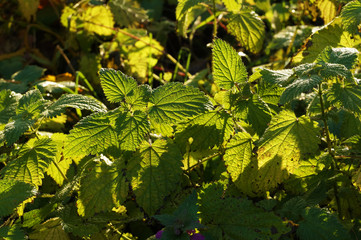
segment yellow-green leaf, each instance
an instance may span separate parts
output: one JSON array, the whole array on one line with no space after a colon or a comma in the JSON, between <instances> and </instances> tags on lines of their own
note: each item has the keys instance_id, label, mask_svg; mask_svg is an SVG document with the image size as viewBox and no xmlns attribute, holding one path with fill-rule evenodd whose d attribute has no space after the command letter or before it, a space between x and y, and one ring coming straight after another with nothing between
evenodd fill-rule
<instances>
[{"instance_id":1,"label":"yellow-green leaf","mask_svg":"<svg viewBox=\"0 0 361 240\"><path fill-rule=\"evenodd\" d=\"M114 21L112 13L108 7L99 5L100 6L94 6L87 8L87 9L84 13L81 18L84 22L84 29L88 31L89 32L95 33L101 35L108 36L113 34Z\"/></svg>"}]
</instances>

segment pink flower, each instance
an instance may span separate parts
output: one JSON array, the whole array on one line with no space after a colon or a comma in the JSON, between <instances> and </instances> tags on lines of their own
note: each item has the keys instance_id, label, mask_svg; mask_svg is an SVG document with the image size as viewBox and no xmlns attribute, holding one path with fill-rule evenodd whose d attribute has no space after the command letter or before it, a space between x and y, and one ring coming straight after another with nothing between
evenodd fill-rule
<instances>
[{"instance_id":1,"label":"pink flower","mask_svg":"<svg viewBox=\"0 0 361 240\"><path fill-rule=\"evenodd\" d=\"M202 234L198 233L196 233L190 236L190 240L204 240L205 238Z\"/></svg>"},{"instance_id":2,"label":"pink flower","mask_svg":"<svg viewBox=\"0 0 361 240\"><path fill-rule=\"evenodd\" d=\"M163 230L161 230L157 232L155 236L156 238L157 239L161 239L163 232Z\"/></svg>"}]
</instances>

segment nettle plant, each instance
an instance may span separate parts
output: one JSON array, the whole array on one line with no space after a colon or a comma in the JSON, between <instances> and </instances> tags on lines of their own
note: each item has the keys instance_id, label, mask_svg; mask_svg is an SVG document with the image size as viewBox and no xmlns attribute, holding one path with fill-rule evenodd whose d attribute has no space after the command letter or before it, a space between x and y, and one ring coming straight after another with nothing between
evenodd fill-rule
<instances>
[{"instance_id":1,"label":"nettle plant","mask_svg":"<svg viewBox=\"0 0 361 240\"><path fill-rule=\"evenodd\" d=\"M259 69L249 77L241 58L229 44L219 38L213 41L213 80L220 90L214 97L207 96L198 89L179 83L171 82L153 89L146 85L138 85L135 79L113 69L100 69L101 84L108 101L119 106L110 111L101 103L90 97L68 94L53 102L45 99L38 90L32 90L21 96L9 91L1 91L2 150L1 161L4 166L1 171L0 190L0 217L5 220L0 229L1 236L28 234L31 239L44 239L55 234L65 239L75 236L84 238L95 237L102 234L108 237L121 235L122 239L133 239L126 227L137 221L154 226L153 236L164 225L161 239L196 239L200 232L205 239L348 239L359 235L361 210L360 179L361 88L352 71L357 62L358 52L351 48L326 48L315 61L285 70ZM62 114L68 106L95 112L80 120L69 133L42 134L39 130L44 120ZM54 193L47 193L42 178L53 179L59 186Z\"/></svg>"}]
</instances>

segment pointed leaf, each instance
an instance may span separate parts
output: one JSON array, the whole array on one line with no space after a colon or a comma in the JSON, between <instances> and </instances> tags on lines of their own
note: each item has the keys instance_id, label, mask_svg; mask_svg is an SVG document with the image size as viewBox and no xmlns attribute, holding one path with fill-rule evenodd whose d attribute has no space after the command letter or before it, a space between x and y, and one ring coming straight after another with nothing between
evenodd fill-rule
<instances>
[{"instance_id":1,"label":"pointed leaf","mask_svg":"<svg viewBox=\"0 0 361 240\"><path fill-rule=\"evenodd\" d=\"M259 147L258 152L258 165L261 170L260 173L267 172L261 178L261 182L274 186L287 178L289 173L292 173L299 165L299 160L304 157L308 158L310 156L316 153L320 141L319 136L319 129L316 123L303 116L299 118L295 117L294 113L288 110L284 110L274 117L273 117L269 127L257 144Z\"/></svg>"},{"instance_id":2,"label":"pointed leaf","mask_svg":"<svg viewBox=\"0 0 361 240\"><path fill-rule=\"evenodd\" d=\"M44 173L50 164L55 158L57 153L56 145L51 139L47 138L42 138L38 139L32 139L27 142L21 149L17 158L9 163L3 170L4 178L7 179L13 179L22 181L40 186L42 183L42 178L44 177Z\"/></svg>"},{"instance_id":3,"label":"pointed leaf","mask_svg":"<svg viewBox=\"0 0 361 240\"><path fill-rule=\"evenodd\" d=\"M265 26L263 22L256 13L248 10L244 10L236 14L232 14L227 26L228 32L236 37L236 38L245 48L253 53L258 53L262 49L263 43L265 36Z\"/></svg>"},{"instance_id":4,"label":"pointed leaf","mask_svg":"<svg viewBox=\"0 0 361 240\"><path fill-rule=\"evenodd\" d=\"M358 27L361 23L361 2L360 0L356 0L350 2L342 8L341 16L342 22L343 25L346 30L352 33L358 32L357 31Z\"/></svg>"},{"instance_id":5,"label":"pointed leaf","mask_svg":"<svg viewBox=\"0 0 361 240\"><path fill-rule=\"evenodd\" d=\"M179 83L169 83L160 87L159 87L153 91L150 100L149 115L152 120L161 123L175 123L203 112L207 109L209 105L209 101L206 97L199 89L191 87L187 87Z\"/></svg>"},{"instance_id":6,"label":"pointed leaf","mask_svg":"<svg viewBox=\"0 0 361 240\"><path fill-rule=\"evenodd\" d=\"M252 137L247 133L239 132L229 142L226 147L224 158L225 163L227 167L227 171L229 172L231 177L235 183L238 178L242 177L242 173L249 164L251 160L253 146L252 141Z\"/></svg>"},{"instance_id":7,"label":"pointed leaf","mask_svg":"<svg viewBox=\"0 0 361 240\"><path fill-rule=\"evenodd\" d=\"M120 144L120 148L123 150L135 151L139 144L143 141L145 136L150 131L150 127L147 116L144 112L136 111L132 114L128 113L121 113L116 121L116 130L119 134L118 136Z\"/></svg>"},{"instance_id":8,"label":"pointed leaf","mask_svg":"<svg viewBox=\"0 0 361 240\"><path fill-rule=\"evenodd\" d=\"M205 0L180 0L176 8L176 19L178 20L191 9L197 5L201 3L205 3L209 1Z\"/></svg>"},{"instance_id":9,"label":"pointed leaf","mask_svg":"<svg viewBox=\"0 0 361 240\"><path fill-rule=\"evenodd\" d=\"M222 1L226 7L228 11L235 12L239 11L242 5L242 1L244 0L222 0Z\"/></svg>"},{"instance_id":10,"label":"pointed leaf","mask_svg":"<svg viewBox=\"0 0 361 240\"><path fill-rule=\"evenodd\" d=\"M212 111L201 114L197 116L190 121L181 125L177 125L177 131L175 135L175 139L176 143L180 145L185 147L188 143L190 138L192 138L191 149L196 150L203 150L211 148L215 146L219 146L223 143L228 140L233 132L233 122L231 116L225 112Z\"/></svg>"},{"instance_id":11,"label":"pointed leaf","mask_svg":"<svg viewBox=\"0 0 361 240\"><path fill-rule=\"evenodd\" d=\"M147 106L148 101L152 91L149 85L141 85L139 86L133 90L133 94L125 96L125 101L130 107L133 111L139 110L141 111L145 111Z\"/></svg>"},{"instance_id":12,"label":"pointed leaf","mask_svg":"<svg viewBox=\"0 0 361 240\"><path fill-rule=\"evenodd\" d=\"M172 193L180 180L182 169L182 156L176 145L165 140L159 139L151 144L148 142L143 142L139 150L134 157L130 160L127 174L127 178L131 181L131 186L135 194L137 203L143 208L148 215L153 215L162 205L165 197Z\"/></svg>"},{"instance_id":13,"label":"pointed leaf","mask_svg":"<svg viewBox=\"0 0 361 240\"><path fill-rule=\"evenodd\" d=\"M93 162L85 173L86 175L81 179L79 193L77 203L78 212L80 216L90 217L94 215L95 213L111 211L113 207L119 207L125 200L128 194L129 186L122 171L125 168L124 163L115 162L110 165L98 160Z\"/></svg>"},{"instance_id":14,"label":"pointed leaf","mask_svg":"<svg viewBox=\"0 0 361 240\"><path fill-rule=\"evenodd\" d=\"M101 82L101 84L108 101L113 102L119 102L123 101L126 96L131 95L133 94L133 90L137 87L137 82L133 78L128 76L124 74L120 71L116 71L113 69L107 69L103 68L99 71Z\"/></svg>"},{"instance_id":15,"label":"pointed leaf","mask_svg":"<svg viewBox=\"0 0 361 240\"><path fill-rule=\"evenodd\" d=\"M357 57L358 59L359 52L357 49L353 48L333 48L329 46L327 46L317 58L314 62L321 63L328 63L341 64L345 66L349 70L353 68L357 62Z\"/></svg>"},{"instance_id":16,"label":"pointed leaf","mask_svg":"<svg viewBox=\"0 0 361 240\"><path fill-rule=\"evenodd\" d=\"M48 107L46 112L41 115L52 118L61 114L64 113L65 109L68 107L84 110L89 110L95 112L106 112L106 106L96 99L82 95L76 94L63 94L58 100Z\"/></svg>"},{"instance_id":17,"label":"pointed leaf","mask_svg":"<svg viewBox=\"0 0 361 240\"><path fill-rule=\"evenodd\" d=\"M262 76L262 77L267 83L276 84L283 86L289 83L290 81L289 79L293 74L294 73L292 69L274 70L266 69L262 69L260 72Z\"/></svg>"},{"instance_id":18,"label":"pointed leaf","mask_svg":"<svg viewBox=\"0 0 361 240\"><path fill-rule=\"evenodd\" d=\"M89 154L98 154L100 153L109 147L113 146L117 146L117 135L115 131L114 123L107 114L99 113L88 116L85 118L78 122L70 132L67 143L65 147L64 155L68 157L77 157L85 156Z\"/></svg>"},{"instance_id":19,"label":"pointed leaf","mask_svg":"<svg viewBox=\"0 0 361 240\"><path fill-rule=\"evenodd\" d=\"M33 196L37 193L36 188L32 185L31 184L19 181L13 180L2 179L1 181L0 179L0 217L1 217L7 216L13 213L15 208L22 202L27 199Z\"/></svg>"},{"instance_id":20,"label":"pointed leaf","mask_svg":"<svg viewBox=\"0 0 361 240\"><path fill-rule=\"evenodd\" d=\"M213 59L212 63L213 67L213 74L214 80L219 87L226 89L231 89L234 85L238 83L238 84L243 83L247 81L247 71L243 63L241 58L233 48L226 42L220 39L216 39L213 44Z\"/></svg>"},{"instance_id":21,"label":"pointed leaf","mask_svg":"<svg viewBox=\"0 0 361 240\"><path fill-rule=\"evenodd\" d=\"M19 94L17 94L9 90L2 90L0 93L0 124L4 124L8 123L9 119L16 114L15 113L18 104L19 98L22 96Z\"/></svg>"},{"instance_id":22,"label":"pointed leaf","mask_svg":"<svg viewBox=\"0 0 361 240\"><path fill-rule=\"evenodd\" d=\"M339 107L342 107L346 109L355 114L361 115L361 86L357 85L352 85L350 84L344 85L336 83L334 84L333 84L331 89L327 94L328 99L330 103L335 105Z\"/></svg>"}]
</instances>

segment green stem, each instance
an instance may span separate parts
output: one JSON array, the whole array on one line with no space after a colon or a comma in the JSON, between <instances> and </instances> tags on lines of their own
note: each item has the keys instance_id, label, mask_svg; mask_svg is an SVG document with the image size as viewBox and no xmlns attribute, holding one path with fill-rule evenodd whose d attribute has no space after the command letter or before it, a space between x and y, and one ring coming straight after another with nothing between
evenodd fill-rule
<instances>
[{"instance_id":1,"label":"green stem","mask_svg":"<svg viewBox=\"0 0 361 240\"><path fill-rule=\"evenodd\" d=\"M217 21L217 17L216 12L217 12L215 0L211 1L213 2L213 14L214 18L213 25L213 38L214 40L217 36L217 30L218 26Z\"/></svg>"},{"instance_id":2,"label":"green stem","mask_svg":"<svg viewBox=\"0 0 361 240\"><path fill-rule=\"evenodd\" d=\"M197 166L198 166L202 163L211 159L214 157L221 155L221 152L217 152L209 156L202 159L195 164L188 168L188 170L190 170Z\"/></svg>"},{"instance_id":3,"label":"green stem","mask_svg":"<svg viewBox=\"0 0 361 240\"><path fill-rule=\"evenodd\" d=\"M325 132L327 143L328 152L331 156L333 161L332 162L331 166L331 170L333 170L337 169L337 164L336 162L334 153L332 151L332 143L330 138L328 126L327 122L327 118L324 105L322 93L322 87L320 83L319 86L319 90L318 95L319 93L321 109L322 119L324 123L325 128ZM337 206L338 214L340 219L342 218L341 209L341 205L340 200L338 196L338 190L336 181L333 185L333 188L335 196Z\"/></svg>"},{"instance_id":4,"label":"green stem","mask_svg":"<svg viewBox=\"0 0 361 240\"><path fill-rule=\"evenodd\" d=\"M66 176L63 172L62 170L56 161L53 159L52 161L62 176L67 183L68 181L68 180Z\"/></svg>"}]
</instances>

